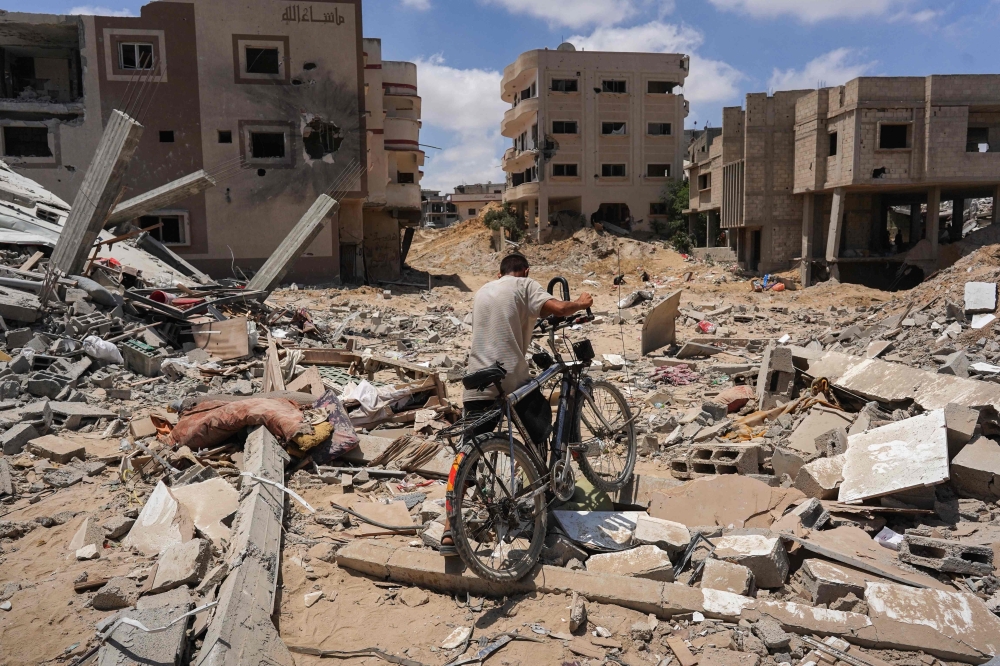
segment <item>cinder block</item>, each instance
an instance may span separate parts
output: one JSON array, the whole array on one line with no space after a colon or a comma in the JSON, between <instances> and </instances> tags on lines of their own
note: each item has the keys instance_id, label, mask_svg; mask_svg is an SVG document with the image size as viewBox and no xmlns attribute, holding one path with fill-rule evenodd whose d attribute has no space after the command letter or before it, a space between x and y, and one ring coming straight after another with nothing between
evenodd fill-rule
<instances>
[{"instance_id":1,"label":"cinder block","mask_svg":"<svg viewBox=\"0 0 1000 666\"><path fill-rule=\"evenodd\" d=\"M713 554L716 558L745 566L753 573L758 586L765 589L780 588L784 583L789 573L789 559L781 539L755 535L731 535L718 538L713 541L716 548Z\"/></svg>"},{"instance_id":2,"label":"cinder block","mask_svg":"<svg viewBox=\"0 0 1000 666\"><path fill-rule=\"evenodd\" d=\"M817 451L829 458L846 453L848 446L848 436L845 428L841 427L827 432L816 438L815 443Z\"/></svg>"},{"instance_id":3,"label":"cinder block","mask_svg":"<svg viewBox=\"0 0 1000 666\"><path fill-rule=\"evenodd\" d=\"M956 573L966 575L985 576L992 575L994 553L990 547L964 544L957 542L910 535L906 535L901 543L898 555L900 561L946 573Z\"/></svg>"},{"instance_id":4,"label":"cinder block","mask_svg":"<svg viewBox=\"0 0 1000 666\"><path fill-rule=\"evenodd\" d=\"M120 345L120 350L127 368L137 374L148 377L154 377L159 376L164 356L156 349L135 340L128 340Z\"/></svg>"},{"instance_id":5,"label":"cinder block","mask_svg":"<svg viewBox=\"0 0 1000 666\"><path fill-rule=\"evenodd\" d=\"M864 591L869 580L878 580L877 576L870 576L860 571L841 566L821 559L808 559L803 562L800 572L805 589L809 592L811 600L818 605L826 605L854 593L858 598L864 598Z\"/></svg>"},{"instance_id":6,"label":"cinder block","mask_svg":"<svg viewBox=\"0 0 1000 666\"><path fill-rule=\"evenodd\" d=\"M85 454L86 450L84 446L56 436L49 435L28 441L25 447L27 451L37 456L42 457L59 464L65 464L74 458L85 460Z\"/></svg>"},{"instance_id":7,"label":"cinder block","mask_svg":"<svg viewBox=\"0 0 1000 666\"><path fill-rule=\"evenodd\" d=\"M715 475L738 474L742 475L757 474L759 469L760 448L754 445L700 444L678 454L671 462L671 473L675 478L690 479Z\"/></svg>"}]
</instances>

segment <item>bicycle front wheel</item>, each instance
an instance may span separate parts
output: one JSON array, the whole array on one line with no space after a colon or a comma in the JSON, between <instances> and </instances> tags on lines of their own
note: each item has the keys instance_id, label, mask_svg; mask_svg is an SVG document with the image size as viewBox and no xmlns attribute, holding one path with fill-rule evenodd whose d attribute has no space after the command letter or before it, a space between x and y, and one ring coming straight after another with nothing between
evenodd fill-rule
<instances>
[{"instance_id":1,"label":"bicycle front wheel","mask_svg":"<svg viewBox=\"0 0 1000 666\"><path fill-rule=\"evenodd\" d=\"M540 474L523 445L515 440L513 450L508 439L492 433L479 437L458 454L449 479L447 498L447 511L455 546L463 562L481 578L495 582L517 581L527 575L537 563L546 535L545 493Z\"/></svg>"},{"instance_id":2,"label":"bicycle front wheel","mask_svg":"<svg viewBox=\"0 0 1000 666\"><path fill-rule=\"evenodd\" d=\"M637 456L637 446L631 410L624 395L612 384L600 380L591 382L586 392L582 391L578 408L576 429L583 451L577 459L582 473L597 489L610 493L620 490L631 480Z\"/></svg>"}]
</instances>

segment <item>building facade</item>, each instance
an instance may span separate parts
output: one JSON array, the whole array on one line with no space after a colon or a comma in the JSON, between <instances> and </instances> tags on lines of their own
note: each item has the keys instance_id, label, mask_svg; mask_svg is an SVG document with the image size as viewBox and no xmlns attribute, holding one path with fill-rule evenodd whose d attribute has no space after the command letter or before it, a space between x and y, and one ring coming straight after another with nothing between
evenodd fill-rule
<instances>
[{"instance_id":1,"label":"building facade","mask_svg":"<svg viewBox=\"0 0 1000 666\"><path fill-rule=\"evenodd\" d=\"M617 53L578 51L568 43L555 50L529 50L505 69L501 87L502 98L512 105L502 120L501 133L514 143L504 154L502 166L508 177L504 201L513 204L537 236L544 237L551 217L564 211L638 230L650 229L650 220L667 213L660 202L662 189L669 179L682 177L685 150L683 127L689 105L675 89L683 85L689 73L690 57L679 54Z\"/></svg>"},{"instance_id":2,"label":"building facade","mask_svg":"<svg viewBox=\"0 0 1000 666\"><path fill-rule=\"evenodd\" d=\"M440 191L434 190L421 190L422 208L422 218L421 225L430 228L441 228L449 226L455 223L459 220L457 209L449 200L449 195L442 195Z\"/></svg>"},{"instance_id":3,"label":"building facade","mask_svg":"<svg viewBox=\"0 0 1000 666\"><path fill-rule=\"evenodd\" d=\"M810 283L814 267L837 278L887 286L876 278L894 274L903 262L929 265L938 260L941 244L962 240L961 213L970 198L1000 198L1000 77L988 74L917 77L862 77L835 88L748 95L745 109L725 109L721 136L713 138L708 156L690 163L692 224L701 211L717 217L741 263L765 273L800 266L804 283ZM952 200L958 223L941 229L940 203ZM903 207L910 211L908 223L892 232L888 210Z\"/></svg>"},{"instance_id":4,"label":"building facade","mask_svg":"<svg viewBox=\"0 0 1000 666\"><path fill-rule=\"evenodd\" d=\"M464 221L478 216L483 207L490 203L499 203L503 201L503 193L506 188L506 184L484 183L485 184L462 185L455 187L454 193L448 196L449 202L453 205L458 217L458 221Z\"/></svg>"},{"instance_id":5,"label":"building facade","mask_svg":"<svg viewBox=\"0 0 1000 666\"><path fill-rule=\"evenodd\" d=\"M5 161L68 201L72 201L100 140L106 120L115 107L130 113L145 126L142 139L125 179L124 200L201 169L218 178L216 186L141 221L160 221L159 237L194 265L218 277L231 277L234 269L254 270L262 264L321 193L339 191L341 208L296 264L290 278L301 280L366 280L366 261L384 259L376 248L387 243L389 225L379 215L419 209L419 184L397 199L383 175L392 161L368 150L367 122L381 122L384 106L369 117L367 104L383 103L383 93L367 96L361 0L341 0L297 7L278 0L170 0L145 4L139 17L69 16L10 13L0 14L0 43L4 72L0 101L0 151ZM416 164L418 119L387 139L407 141L410 164ZM415 98L415 69L386 79L400 84ZM371 238L366 242L365 203L373 201L384 207L373 209ZM377 171L380 189L374 200L369 198L370 173ZM417 181L418 168L405 166Z\"/></svg>"}]
</instances>

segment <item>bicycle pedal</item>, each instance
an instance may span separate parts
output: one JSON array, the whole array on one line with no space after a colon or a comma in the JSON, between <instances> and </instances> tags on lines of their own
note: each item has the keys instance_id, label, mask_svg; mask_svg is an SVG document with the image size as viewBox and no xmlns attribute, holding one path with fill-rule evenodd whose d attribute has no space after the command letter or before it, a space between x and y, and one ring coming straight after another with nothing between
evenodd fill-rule
<instances>
[{"instance_id":1,"label":"bicycle pedal","mask_svg":"<svg viewBox=\"0 0 1000 666\"><path fill-rule=\"evenodd\" d=\"M580 453L587 457L596 457L601 455L600 443L596 442L585 443L571 444L568 448L572 451Z\"/></svg>"}]
</instances>

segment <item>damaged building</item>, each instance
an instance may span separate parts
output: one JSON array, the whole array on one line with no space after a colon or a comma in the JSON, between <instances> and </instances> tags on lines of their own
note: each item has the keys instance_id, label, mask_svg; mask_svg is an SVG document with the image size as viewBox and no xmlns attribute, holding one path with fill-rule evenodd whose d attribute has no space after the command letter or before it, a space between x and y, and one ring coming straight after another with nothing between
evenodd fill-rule
<instances>
[{"instance_id":1,"label":"damaged building","mask_svg":"<svg viewBox=\"0 0 1000 666\"><path fill-rule=\"evenodd\" d=\"M690 106L679 91L689 75L690 58L682 54L624 53L578 51L568 42L555 50L535 50L524 53L505 70L501 86L502 99L511 104L502 121L500 133L514 143L504 154L502 166L508 177L503 201L513 204L532 232L542 238L555 215L564 213L633 230L649 230L653 219L667 216L660 194L669 179L680 178L684 160L683 125Z\"/></svg>"},{"instance_id":2,"label":"damaged building","mask_svg":"<svg viewBox=\"0 0 1000 666\"><path fill-rule=\"evenodd\" d=\"M355 282L398 277L400 270L400 226L419 216L419 99L415 97L415 66L395 62L393 87L371 90L367 85L381 66L380 53L367 54L362 37L362 3L352 0L302 8L271 0L155 2L143 6L139 17L69 16L6 12L0 18L0 54L4 73L0 97L0 152L13 169L28 175L62 199L73 201L113 110L129 105L145 130L125 179L122 201L204 169L217 185L130 221L202 270L221 277L241 277L260 268L320 194L337 192L340 205L289 274L289 279ZM395 132L383 143L405 149L398 168L384 155L382 132ZM409 102L382 104L391 94ZM409 120L382 121L398 112Z\"/></svg>"},{"instance_id":3,"label":"damaged building","mask_svg":"<svg viewBox=\"0 0 1000 666\"><path fill-rule=\"evenodd\" d=\"M963 255L955 245L970 234L964 222L975 212L973 202L1000 196L1000 77L993 75L937 75L926 77L860 77L836 88L747 95L745 109L725 108L721 135L711 138L707 152L690 151L691 225L717 224L739 261L748 268L768 273L800 266L804 285L827 276L886 288L898 286L905 272L911 282ZM993 242L986 237L965 239L974 245ZM721 236L709 232L710 244ZM997 209L994 205L991 222L996 222Z\"/></svg>"}]
</instances>

